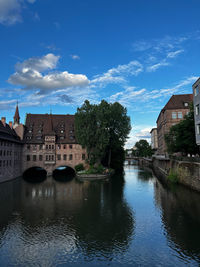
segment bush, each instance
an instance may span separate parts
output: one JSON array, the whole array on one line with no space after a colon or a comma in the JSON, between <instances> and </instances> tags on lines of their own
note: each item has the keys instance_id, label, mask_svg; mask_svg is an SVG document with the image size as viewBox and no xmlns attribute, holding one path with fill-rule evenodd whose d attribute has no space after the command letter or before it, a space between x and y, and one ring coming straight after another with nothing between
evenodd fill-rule
<instances>
[{"instance_id":1,"label":"bush","mask_svg":"<svg viewBox=\"0 0 200 267\"><path fill-rule=\"evenodd\" d=\"M75 166L76 173L77 172L85 170L84 169L84 167L82 163Z\"/></svg>"},{"instance_id":2,"label":"bush","mask_svg":"<svg viewBox=\"0 0 200 267\"><path fill-rule=\"evenodd\" d=\"M168 178L169 181L173 183L178 183L178 181L179 181L177 172L171 169L167 178Z\"/></svg>"}]
</instances>

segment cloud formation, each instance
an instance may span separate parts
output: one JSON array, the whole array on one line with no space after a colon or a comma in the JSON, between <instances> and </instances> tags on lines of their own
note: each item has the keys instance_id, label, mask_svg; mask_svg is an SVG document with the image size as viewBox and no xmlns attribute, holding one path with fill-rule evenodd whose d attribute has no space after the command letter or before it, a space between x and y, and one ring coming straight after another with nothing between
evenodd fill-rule
<instances>
[{"instance_id":1,"label":"cloud formation","mask_svg":"<svg viewBox=\"0 0 200 267\"><path fill-rule=\"evenodd\" d=\"M22 21L21 11L22 11L24 1L18 0L0 0L0 23L6 25L12 25ZM36 0L26 0L29 4L33 4Z\"/></svg>"},{"instance_id":2,"label":"cloud formation","mask_svg":"<svg viewBox=\"0 0 200 267\"><path fill-rule=\"evenodd\" d=\"M143 71L143 67L141 63L140 62L135 60L136 61L131 61L127 64L122 65L118 65L116 68L112 68L110 69L106 72L101 75L96 75L92 81L91 82L91 83L96 84L101 84L101 85L109 83L121 83L126 81L126 77L129 76L136 76L141 72Z\"/></svg>"},{"instance_id":3,"label":"cloud formation","mask_svg":"<svg viewBox=\"0 0 200 267\"><path fill-rule=\"evenodd\" d=\"M81 74L72 74L67 71L59 72L55 72L57 71L46 73L48 71L56 68L58 61L60 57L50 53L40 58L38 57L31 58L21 63L17 63L15 67L16 72L9 77L8 82L15 85L23 86L23 88L27 90L32 89L38 89L42 93L46 93L50 90L56 90L71 87L80 87L85 86L89 84L89 80L85 75Z\"/></svg>"}]
</instances>

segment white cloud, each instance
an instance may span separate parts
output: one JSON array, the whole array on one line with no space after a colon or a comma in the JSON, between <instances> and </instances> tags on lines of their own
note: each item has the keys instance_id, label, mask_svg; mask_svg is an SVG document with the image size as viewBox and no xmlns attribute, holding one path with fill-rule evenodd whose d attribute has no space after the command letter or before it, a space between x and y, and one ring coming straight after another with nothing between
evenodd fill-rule
<instances>
[{"instance_id":1,"label":"white cloud","mask_svg":"<svg viewBox=\"0 0 200 267\"><path fill-rule=\"evenodd\" d=\"M100 84L115 83L121 83L126 81L126 77L129 76L136 76L141 72L143 71L143 67L142 64L137 61L131 61L127 64L122 65L118 65L116 68L112 68L110 69L105 73L104 73L101 75L96 75L94 78L91 82L91 83L96 84L96 83Z\"/></svg>"},{"instance_id":2,"label":"white cloud","mask_svg":"<svg viewBox=\"0 0 200 267\"><path fill-rule=\"evenodd\" d=\"M56 56L53 54L48 54L40 58L38 57L28 59L21 63L17 63L15 67L17 72L10 76L8 81L12 84L22 86L26 89L39 89L43 93L47 92L50 90L57 90L62 88L88 86L89 82L88 78L82 74L72 74L67 71L59 72L51 72L46 74L46 71L51 70L56 68L60 56ZM45 71L45 74L41 73Z\"/></svg>"},{"instance_id":3,"label":"white cloud","mask_svg":"<svg viewBox=\"0 0 200 267\"><path fill-rule=\"evenodd\" d=\"M154 126L146 125L140 125L134 126L133 124L132 129L129 135L129 139L127 141L125 145L125 148L128 149L133 148L133 147L137 141L142 140L140 139L144 139L147 140L150 144L151 140L151 137L150 132L153 127L154 129Z\"/></svg>"},{"instance_id":4,"label":"white cloud","mask_svg":"<svg viewBox=\"0 0 200 267\"><path fill-rule=\"evenodd\" d=\"M21 22L22 20L21 12L23 7L23 5L22 7L23 1L17 0L0 0L0 23L6 25L12 25L18 22ZM32 4L36 1L34 0L27 0L28 3Z\"/></svg>"},{"instance_id":5,"label":"white cloud","mask_svg":"<svg viewBox=\"0 0 200 267\"><path fill-rule=\"evenodd\" d=\"M167 58L174 58L178 55L184 52L184 50L182 49L179 50L170 52L167 54Z\"/></svg>"},{"instance_id":6,"label":"white cloud","mask_svg":"<svg viewBox=\"0 0 200 267\"><path fill-rule=\"evenodd\" d=\"M150 66L148 66L146 70L148 71L146 72L153 72L157 70L159 68L163 66L166 66L171 65L169 63L164 60L160 62Z\"/></svg>"},{"instance_id":7,"label":"white cloud","mask_svg":"<svg viewBox=\"0 0 200 267\"><path fill-rule=\"evenodd\" d=\"M74 55L70 55L73 60L79 60L81 58L77 55L73 54Z\"/></svg>"},{"instance_id":8,"label":"white cloud","mask_svg":"<svg viewBox=\"0 0 200 267\"><path fill-rule=\"evenodd\" d=\"M109 101L113 102L117 101L121 103L123 105L128 106L133 104L133 102L138 101L138 100L146 91L146 89L145 88L138 90L136 90L136 87L128 87L123 91L118 92L115 94L110 96Z\"/></svg>"}]
</instances>

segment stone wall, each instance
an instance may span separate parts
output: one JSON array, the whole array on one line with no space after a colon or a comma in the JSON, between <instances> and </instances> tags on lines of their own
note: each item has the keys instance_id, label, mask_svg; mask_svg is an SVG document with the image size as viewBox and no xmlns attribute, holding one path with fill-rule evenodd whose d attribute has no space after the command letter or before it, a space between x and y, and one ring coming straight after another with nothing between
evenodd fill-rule
<instances>
[{"instance_id":1,"label":"stone wall","mask_svg":"<svg viewBox=\"0 0 200 267\"><path fill-rule=\"evenodd\" d=\"M149 159L144 158L139 160L140 165L151 167L158 178L163 180L164 182L168 182L167 176L169 175L170 170L177 174L180 185L181 184L200 192L200 163L198 162L190 162L190 161L186 159L183 161L178 160L174 159L156 158L153 158L151 162Z\"/></svg>"}]
</instances>

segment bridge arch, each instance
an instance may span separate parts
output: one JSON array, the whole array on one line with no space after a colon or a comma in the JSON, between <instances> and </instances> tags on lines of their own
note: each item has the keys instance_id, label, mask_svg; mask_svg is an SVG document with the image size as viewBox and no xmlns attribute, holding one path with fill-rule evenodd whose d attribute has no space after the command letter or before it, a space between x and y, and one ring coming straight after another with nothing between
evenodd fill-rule
<instances>
[{"instance_id":1,"label":"bridge arch","mask_svg":"<svg viewBox=\"0 0 200 267\"><path fill-rule=\"evenodd\" d=\"M67 165L61 165L63 166L58 166L53 170L52 175L55 180L63 182L71 180L75 177L76 173L75 169L71 166Z\"/></svg>"},{"instance_id":2,"label":"bridge arch","mask_svg":"<svg viewBox=\"0 0 200 267\"><path fill-rule=\"evenodd\" d=\"M23 172L23 176L24 180L31 182L40 182L44 181L47 177L47 172L44 168L37 166L33 166L29 168L28 168Z\"/></svg>"}]
</instances>

